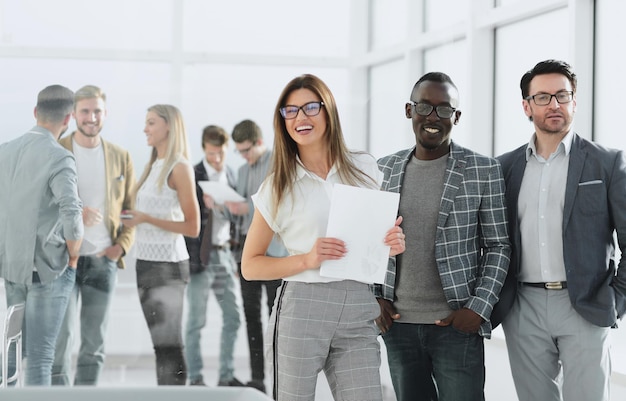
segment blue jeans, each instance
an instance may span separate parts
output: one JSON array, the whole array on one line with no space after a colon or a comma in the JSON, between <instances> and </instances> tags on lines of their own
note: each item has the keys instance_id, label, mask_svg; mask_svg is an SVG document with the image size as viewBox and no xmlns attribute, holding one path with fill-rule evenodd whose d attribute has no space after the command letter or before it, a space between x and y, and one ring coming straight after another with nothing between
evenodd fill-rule
<instances>
[{"instance_id":1,"label":"blue jeans","mask_svg":"<svg viewBox=\"0 0 626 401\"><path fill-rule=\"evenodd\" d=\"M215 249L211 251L209 266L206 270L191 275L187 289L188 315L186 327L185 347L186 359L188 370L188 377L190 381L203 379L202 374L203 364L200 340L201 340L201 330L205 327L207 318L207 306L210 289L212 289L222 311L222 328L220 346L219 373L219 381L228 381L234 379L234 364L233 360L234 346L240 324L240 312L236 294L233 261L230 249Z\"/></svg>"},{"instance_id":2,"label":"blue jeans","mask_svg":"<svg viewBox=\"0 0 626 401\"><path fill-rule=\"evenodd\" d=\"M56 342L60 327L75 280L75 269L67 267L58 278L48 284L42 284L37 272L33 272L33 280L30 285L5 281L6 298L8 306L24 302L26 306L23 328L23 340L24 356L27 360L25 372L25 386L49 386L51 382L51 370L53 362ZM9 368L9 374L15 371L14 357ZM14 356L14 348L9 355Z\"/></svg>"},{"instance_id":3,"label":"blue jeans","mask_svg":"<svg viewBox=\"0 0 626 401\"><path fill-rule=\"evenodd\" d=\"M76 273L76 282L65 315L56 344L55 358L52 369L52 385L70 385L71 367L71 357L75 335L74 330L78 313L78 306L80 297L80 344L74 381L74 385L97 385L99 376L103 368L105 359L104 344L109 312L117 276L117 263L103 256L81 256L78 261Z\"/></svg>"},{"instance_id":4,"label":"blue jeans","mask_svg":"<svg viewBox=\"0 0 626 401\"><path fill-rule=\"evenodd\" d=\"M485 378L483 338L477 334L463 333L451 326L441 327L431 324L412 324L395 322L387 333L383 335L387 350L388 363L395 392L398 401L436 401L484 401L484 386Z\"/></svg>"}]
</instances>

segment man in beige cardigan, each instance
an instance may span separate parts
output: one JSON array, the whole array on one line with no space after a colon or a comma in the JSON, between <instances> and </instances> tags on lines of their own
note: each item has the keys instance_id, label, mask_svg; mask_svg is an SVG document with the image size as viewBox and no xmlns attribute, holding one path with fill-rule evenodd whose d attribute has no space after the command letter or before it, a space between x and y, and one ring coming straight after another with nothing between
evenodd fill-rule
<instances>
[{"instance_id":1,"label":"man in beige cardigan","mask_svg":"<svg viewBox=\"0 0 626 401\"><path fill-rule=\"evenodd\" d=\"M71 385L71 371L70 367L77 313L80 298L80 335L81 339L74 381L74 385L96 385L105 360L104 343L109 311L117 276L117 268L124 268L123 257L129 250L134 240L134 229L122 226L120 218L122 210L133 209L134 201L131 191L135 183L135 179L132 161L127 151L102 139L100 135L106 116L106 95L97 87L89 85L81 88L75 93L75 102L73 114L77 128L72 134L60 140L60 144L74 154L77 164L79 196L83 202L83 219L85 227L85 237L79 258L75 285L56 345L55 360L52 371L52 385Z\"/></svg>"}]
</instances>

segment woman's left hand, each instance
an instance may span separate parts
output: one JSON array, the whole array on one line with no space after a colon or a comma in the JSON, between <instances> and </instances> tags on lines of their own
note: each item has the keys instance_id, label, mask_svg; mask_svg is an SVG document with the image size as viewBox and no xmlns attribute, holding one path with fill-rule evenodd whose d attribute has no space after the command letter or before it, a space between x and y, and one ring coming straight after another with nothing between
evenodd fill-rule
<instances>
[{"instance_id":1,"label":"woman's left hand","mask_svg":"<svg viewBox=\"0 0 626 401\"><path fill-rule=\"evenodd\" d=\"M395 256L404 252L406 248L405 243L405 235L400 225L403 219L400 215L395 222L395 226L387 232L385 239L385 245L389 246L391 247L389 256Z\"/></svg>"}]
</instances>

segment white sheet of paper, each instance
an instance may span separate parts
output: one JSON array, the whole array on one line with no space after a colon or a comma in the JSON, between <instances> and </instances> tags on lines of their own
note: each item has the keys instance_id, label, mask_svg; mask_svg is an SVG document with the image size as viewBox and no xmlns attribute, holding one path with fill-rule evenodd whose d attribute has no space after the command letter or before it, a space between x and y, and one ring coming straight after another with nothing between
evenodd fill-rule
<instances>
[{"instance_id":1,"label":"white sheet of paper","mask_svg":"<svg viewBox=\"0 0 626 401\"><path fill-rule=\"evenodd\" d=\"M246 199L239 194L235 190L227 185L219 182L213 181L199 181L198 183L204 193L212 197L215 203L220 204L220 205L227 201L238 202L242 202Z\"/></svg>"},{"instance_id":2,"label":"white sheet of paper","mask_svg":"<svg viewBox=\"0 0 626 401\"><path fill-rule=\"evenodd\" d=\"M326 236L342 239L346 244L348 252L342 259L325 261L321 264L320 272L321 276L354 280L367 283L383 283L386 275L390 248L384 244L385 233L394 226L399 205L399 193L394 193L339 184L335 184L333 188L329 218Z\"/></svg>"}]
</instances>

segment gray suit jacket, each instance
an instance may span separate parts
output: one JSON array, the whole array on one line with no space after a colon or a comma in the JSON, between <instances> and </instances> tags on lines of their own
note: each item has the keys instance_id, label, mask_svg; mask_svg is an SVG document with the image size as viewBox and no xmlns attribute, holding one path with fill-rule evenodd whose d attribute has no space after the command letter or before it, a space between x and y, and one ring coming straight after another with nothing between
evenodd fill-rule
<instances>
[{"instance_id":1,"label":"gray suit jacket","mask_svg":"<svg viewBox=\"0 0 626 401\"><path fill-rule=\"evenodd\" d=\"M626 310L626 259L623 254L626 248L626 160L622 151L609 149L574 135L570 157L564 204L562 229L565 265L570 299L575 310L585 319L598 326L606 327L615 325L617 318L622 316ZM492 316L492 323L499 324L515 301L517 292L517 278L521 262L521 237L518 218L518 197L526 164L526 144L513 151L498 157L502 165L506 183L506 194L510 235L512 246L511 262L506 282ZM617 232L619 248L623 253L616 267L614 233Z\"/></svg>"},{"instance_id":2,"label":"gray suit jacket","mask_svg":"<svg viewBox=\"0 0 626 401\"><path fill-rule=\"evenodd\" d=\"M250 169L250 165L246 163L239 168L238 173L238 179L236 191L245 198L248 203L249 211L248 215L242 216L233 216L233 219L238 226L237 233L247 232L251 222L254 211L254 206L251 196L255 194L258 189L261 185L266 175L266 173L271 167L271 160L272 156L271 151L267 150L256 162L262 170L264 168L263 179L250 185L257 188L253 193L248 193L248 184ZM289 254L280 239L275 234L268 248L266 254L270 256L277 257L287 256ZM241 254L234 255L239 263Z\"/></svg>"},{"instance_id":3,"label":"gray suit jacket","mask_svg":"<svg viewBox=\"0 0 626 401\"><path fill-rule=\"evenodd\" d=\"M15 140L0 145L0 276L9 281L17 283L28 284L32 283L32 271L36 268L42 283L50 283L66 269L69 257L65 240L77 240L83 237L82 205L77 192L77 176L74 156L59 145L49 131L41 127L36 127Z\"/></svg>"}]
</instances>

